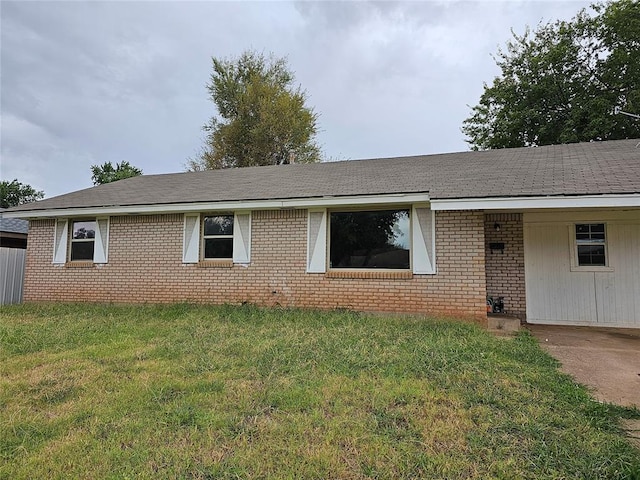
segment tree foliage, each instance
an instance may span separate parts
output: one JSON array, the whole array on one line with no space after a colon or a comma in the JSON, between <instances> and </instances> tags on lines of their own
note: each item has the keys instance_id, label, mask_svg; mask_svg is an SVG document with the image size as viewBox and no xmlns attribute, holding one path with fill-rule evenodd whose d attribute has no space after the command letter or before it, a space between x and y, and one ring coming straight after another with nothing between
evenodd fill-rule
<instances>
[{"instance_id":1,"label":"tree foliage","mask_svg":"<svg viewBox=\"0 0 640 480\"><path fill-rule=\"evenodd\" d=\"M252 52L245 52L236 59L225 59L213 58L213 71L208 89L211 99L217 107L219 118L214 116L204 128L206 135L206 144L198 158L187 163L188 169L194 170L281 164L286 163L293 157L296 163L306 163L320 161L320 150L314 140L317 130L317 114L305 105L306 95L299 86L293 87L294 77L285 60Z\"/></svg>"},{"instance_id":2,"label":"tree foliage","mask_svg":"<svg viewBox=\"0 0 640 480\"><path fill-rule=\"evenodd\" d=\"M115 168L111 162L106 162L102 165L91 165L92 177L93 185L100 185L136 176L142 175L142 170L134 166L130 165L126 160L120 163L116 163Z\"/></svg>"},{"instance_id":3,"label":"tree foliage","mask_svg":"<svg viewBox=\"0 0 640 480\"><path fill-rule=\"evenodd\" d=\"M522 37L513 32L513 39L506 44L506 50L499 50L496 61L502 72L490 85L485 85L479 104L472 109L472 115L464 121L462 129L472 150L541 145L597 140L610 140L640 136L640 122L627 116L613 114L615 106L629 112L640 113L640 2L633 0L622 0L616 2L592 5L594 14L589 15L584 8L570 21L558 21L541 25L533 32L528 30Z\"/></svg>"},{"instance_id":4,"label":"tree foliage","mask_svg":"<svg viewBox=\"0 0 640 480\"><path fill-rule=\"evenodd\" d=\"M20 183L16 178L12 181L0 181L0 208L7 208L36 201L44 197L44 191L37 191L29 185Z\"/></svg>"}]
</instances>

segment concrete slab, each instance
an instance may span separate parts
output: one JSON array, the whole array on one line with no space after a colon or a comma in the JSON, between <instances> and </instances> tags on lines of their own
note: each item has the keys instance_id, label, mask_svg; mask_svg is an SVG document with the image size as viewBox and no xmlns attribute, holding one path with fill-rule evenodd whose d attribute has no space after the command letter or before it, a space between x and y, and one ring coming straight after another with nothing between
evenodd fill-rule
<instances>
[{"instance_id":1,"label":"concrete slab","mask_svg":"<svg viewBox=\"0 0 640 480\"><path fill-rule=\"evenodd\" d=\"M599 328L537 325L528 324L527 327L545 350L561 362L563 372L571 375L579 382L591 388L594 396L598 400L625 406L633 406L640 407L640 329Z\"/></svg>"},{"instance_id":2,"label":"concrete slab","mask_svg":"<svg viewBox=\"0 0 640 480\"><path fill-rule=\"evenodd\" d=\"M520 319L504 315L487 315L487 327L489 331L501 333L507 335L511 334L512 335L518 332L521 324Z\"/></svg>"}]
</instances>

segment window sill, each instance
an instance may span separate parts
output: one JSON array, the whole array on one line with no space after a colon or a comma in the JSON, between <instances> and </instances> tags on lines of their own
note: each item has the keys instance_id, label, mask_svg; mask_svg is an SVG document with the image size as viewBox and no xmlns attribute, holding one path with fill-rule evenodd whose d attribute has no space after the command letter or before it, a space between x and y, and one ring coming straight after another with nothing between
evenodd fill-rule
<instances>
[{"instance_id":1,"label":"window sill","mask_svg":"<svg viewBox=\"0 0 640 480\"><path fill-rule=\"evenodd\" d=\"M616 270L612 267L608 266L576 266L572 265L570 269L571 272L613 272Z\"/></svg>"},{"instance_id":2,"label":"window sill","mask_svg":"<svg viewBox=\"0 0 640 480\"><path fill-rule=\"evenodd\" d=\"M65 264L65 268L94 268L95 264L91 261L71 261L73 262L68 262Z\"/></svg>"},{"instance_id":3,"label":"window sill","mask_svg":"<svg viewBox=\"0 0 640 480\"><path fill-rule=\"evenodd\" d=\"M196 265L200 268L232 268L234 264L232 260L205 260L200 262Z\"/></svg>"},{"instance_id":4,"label":"window sill","mask_svg":"<svg viewBox=\"0 0 640 480\"><path fill-rule=\"evenodd\" d=\"M328 270L325 277L332 278L361 279L410 279L414 276L411 271L386 270L388 271L380 270Z\"/></svg>"}]
</instances>

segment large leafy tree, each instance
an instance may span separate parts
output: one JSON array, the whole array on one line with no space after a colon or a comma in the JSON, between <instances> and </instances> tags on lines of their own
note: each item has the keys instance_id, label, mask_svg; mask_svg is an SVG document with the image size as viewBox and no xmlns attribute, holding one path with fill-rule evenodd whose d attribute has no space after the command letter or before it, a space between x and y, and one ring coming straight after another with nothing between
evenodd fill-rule
<instances>
[{"instance_id":1,"label":"large leafy tree","mask_svg":"<svg viewBox=\"0 0 640 480\"><path fill-rule=\"evenodd\" d=\"M142 175L142 170L130 164L126 160L120 163L116 163L115 168L111 162L106 162L102 165L91 165L92 177L93 185L99 185L113 182L119 180L136 176Z\"/></svg>"},{"instance_id":2,"label":"large leafy tree","mask_svg":"<svg viewBox=\"0 0 640 480\"><path fill-rule=\"evenodd\" d=\"M32 186L19 182L16 178L12 181L0 181L0 208L7 208L36 201L44 197L44 192L35 190Z\"/></svg>"},{"instance_id":3,"label":"large leafy tree","mask_svg":"<svg viewBox=\"0 0 640 480\"><path fill-rule=\"evenodd\" d=\"M213 58L213 70L208 90L220 116L214 117L204 128L206 134L206 144L198 158L188 162L187 167L191 170L282 164L293 160L297 163L306 163L320 161L320 150L315 141L317 129L317 115L312 108L306 106L306 93L298 86L294 86L294 77L285 60L252 52L245 52L235 59Z\"/></svg>"},{"instance_id":4,"label":"large leafy tree","mask_svg":"<svg viewBox=\"0 0 640 480\"><path fill-rule=\"evenodd\" d=\"M473 107L471 116L464 121L462 129L472 149L487 149L627 138L640 136L640 121L628 116L613 114L616 106L628 112L640 112L640 3L635 0L621 0L616 2L592 5L593 15L583 9L570 21L558 21L541 25L533 32L527 31L522 37L515 34L504 50L500 49L495 59L502 72L490 85L485 85L479 104Z\"/></svg>"}]
</instances>

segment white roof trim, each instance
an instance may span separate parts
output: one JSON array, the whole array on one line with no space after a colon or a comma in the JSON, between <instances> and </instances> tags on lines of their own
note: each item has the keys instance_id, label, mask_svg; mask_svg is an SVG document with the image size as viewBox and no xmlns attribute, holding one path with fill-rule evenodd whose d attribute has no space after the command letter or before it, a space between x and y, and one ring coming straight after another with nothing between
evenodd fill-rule
<instances>
[{"instance_id":1,"label":"white roof trim","mask_svg":"<svg viewBox=\"0 0 640 480\"><path fill-rule=\"evenodd\" d=\"M640 207L640 194L627 194L625 195L595 195L571 196L525 197L479 198L431 200L431 210L443 211L462 210L492 210L515 209L576 208Z\"/></svg>"},{"instance_id":2,"label":"white roof trim","mask_svg":"<svg viewBox=\"0 0 640 480\"><path fill-rule=\"evenodd\" d=\"M316 208L338 206L383 205L424 203L429 201L428 193L412 193L410 194L392 194L311 198L303 198L279 200L258 200L223 202L205 202L170 204L138 205L94 207L62 208L24 211L20 212L3 212L3 216L7 218L23 218L27 219L88 216L132 215L218 211L264 210L306 208Z\"/></svg>"}]
</instances>

